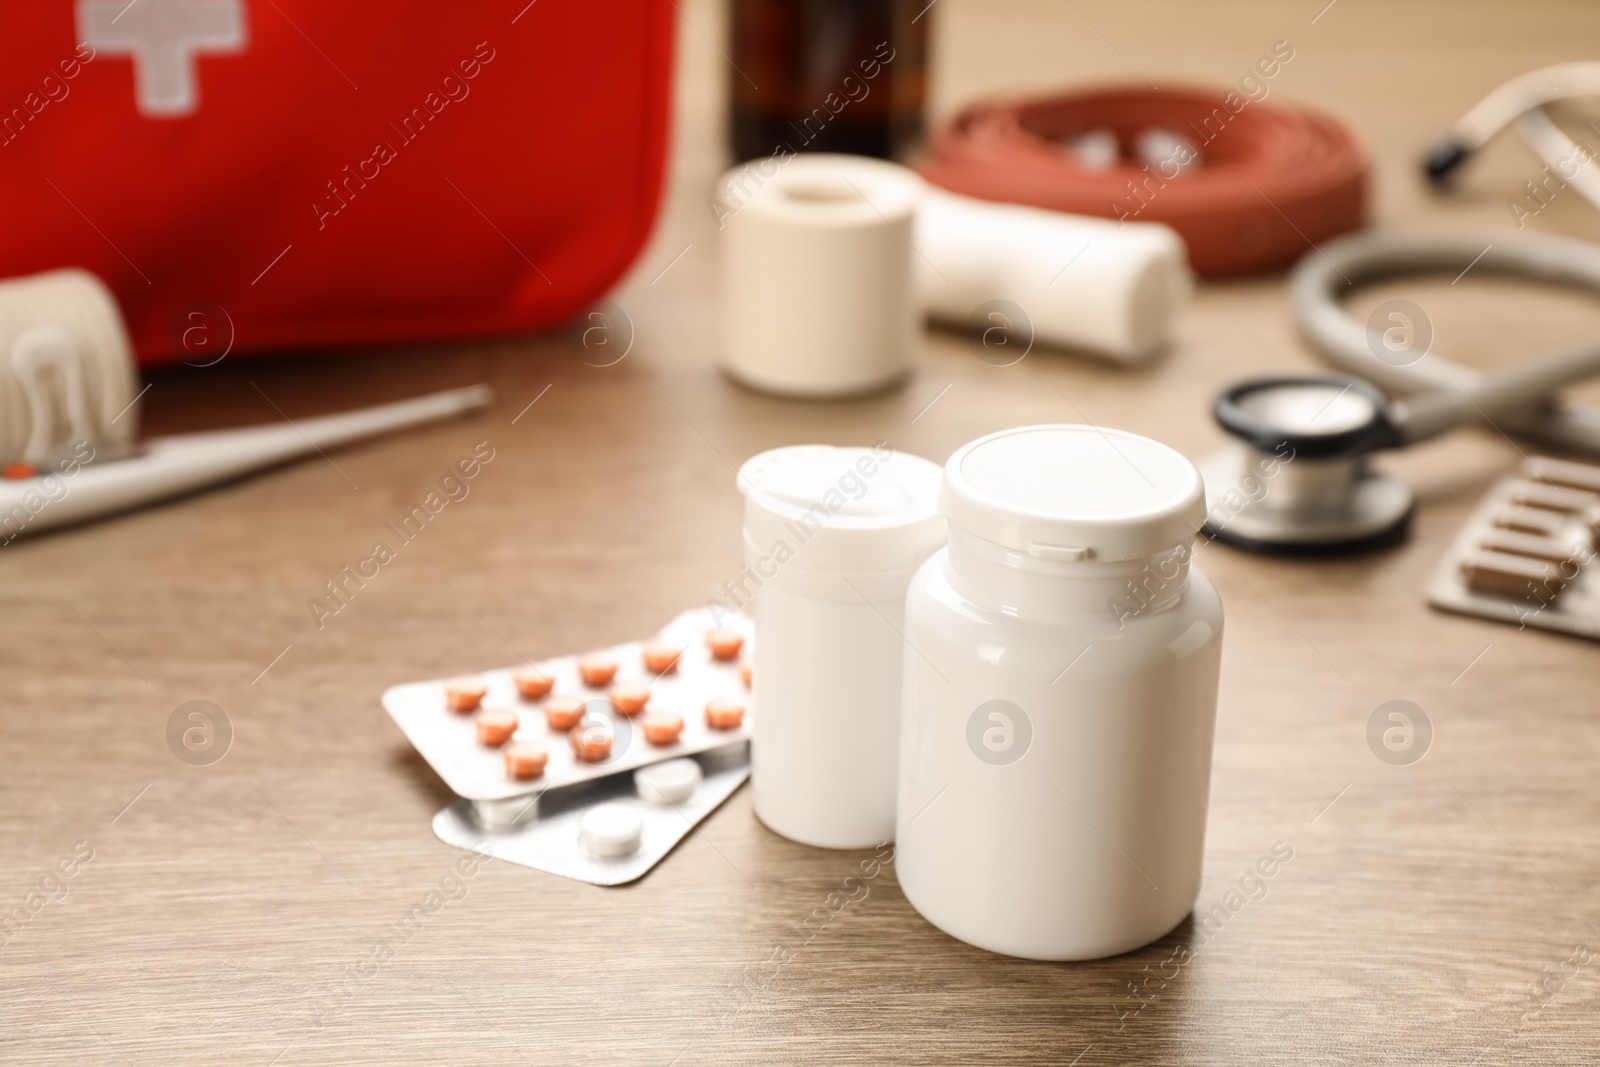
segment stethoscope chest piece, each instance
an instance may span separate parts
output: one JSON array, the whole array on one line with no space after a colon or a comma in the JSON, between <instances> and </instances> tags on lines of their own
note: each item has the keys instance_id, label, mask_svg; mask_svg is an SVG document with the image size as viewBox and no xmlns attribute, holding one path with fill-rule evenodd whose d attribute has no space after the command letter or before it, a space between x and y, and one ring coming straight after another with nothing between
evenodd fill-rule
<instances>
[{"instance_id":1,"label":"stethoscope chest piece","mask_svg":"<svg viewBox=\"0 0 1600 1067\"><path fill-rule=\"evenodd\" d=\"M1255 552L1296 555L1354 552L1386 546L1404 539L1415 501L1408 486L1371 469L1367 458L1372 451L1399 443L1384 396L1366 382L1340 376L1261 378L1232 387L1217 399L1215 418L1238 443L1198 464L1207 490L1206 536Z\"/></svg>"}]
</instances>

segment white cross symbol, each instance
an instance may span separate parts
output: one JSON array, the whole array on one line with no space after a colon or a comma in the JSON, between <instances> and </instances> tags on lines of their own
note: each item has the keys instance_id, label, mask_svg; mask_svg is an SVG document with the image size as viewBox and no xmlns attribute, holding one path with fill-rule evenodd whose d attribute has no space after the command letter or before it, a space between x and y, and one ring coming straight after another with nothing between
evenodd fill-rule
<instances>
[{"instance_id":1,"label":"white cross symbol","mask_svg":"<svg viewBox=\"0 0 1600 1067\"><path fill-rule=\"evenodd\" d=\"M194 58L200 52L237 52L245 45L245 16L243 0L80 0L78 7L79 37L97 50L131 55L134 59L138 109L147 116L177 116L193 112L199 103Z\"/></svg>"}]
</instances>

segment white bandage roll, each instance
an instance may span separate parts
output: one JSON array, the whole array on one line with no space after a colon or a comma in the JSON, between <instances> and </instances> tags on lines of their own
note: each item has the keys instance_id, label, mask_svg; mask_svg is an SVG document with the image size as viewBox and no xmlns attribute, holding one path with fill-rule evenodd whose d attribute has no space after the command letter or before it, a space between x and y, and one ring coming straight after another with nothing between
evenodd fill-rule
<instances>
[{"instance_id":1,"label":"white bandage roll","mask_svg":"<svg viewBox=\"0 0 1600 1067\"><path fill-rule=\"evenodd\" d=\"M138 424L137 411L129 409L137 397L138 379L127 334L115 298L97 278L83 270L67 269L0 282L0 461L47 465L73 453L87 441L102 460L129 450Z\"/></svg>"},{"instance_id":2,"label":"white bandage roll","mask_svg":"<svg viewBox=\"0 0 1600 1067\"><path fill-rule=\"evenodd\" d=\"M1156 353L1170 338L1174 321L1192 286L1182 239L1165 225L1114 221L986 201L929 189L922 200L915 230L919 295L930 317L967 327L976 311L990 301L1014 303L1028 317L1035 341L1082 350L1121 361L1135 361Z\"/></svg>"},{"instance_id":3,"label":"white bandage roll","mask_svg":"<svg viewBox=\"0 0 1600 1067\"><path fill-rule=\"evenodd\" d=\"M914 302L912 226L922 182L913 172L897 165L859 157L822 154L763 159L728 171L719 184L718 213L721 226L721 350L724 369L736 379L755 388L780 394L820 398L866 393L883 387L908 373L919 334L919 311Z\"/></svg>"}]
</instances>

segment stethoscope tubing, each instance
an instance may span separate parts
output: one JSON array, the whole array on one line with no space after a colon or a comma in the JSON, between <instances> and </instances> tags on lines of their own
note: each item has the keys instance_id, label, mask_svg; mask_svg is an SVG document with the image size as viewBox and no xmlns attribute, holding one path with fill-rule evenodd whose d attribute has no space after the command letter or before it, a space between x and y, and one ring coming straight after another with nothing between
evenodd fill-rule
<instances>
[{"instance_id":1,"label":"stethoscope tubing","mask_svg":"<svg viewBox=\"0 0 1600 1067\"><path fill-rule=\"evenodd\" d=\"M1560 386L1600 374L1600 336L1488 376L1429 351L1414 362L1399 366L1378 357L1381 342L1340 306L1338 299L1363 283L1414 273L1472 271L1528 278L1548 284L1600 292L1600 246L1559 236L1500 232L1426 233L1370 231L1328 243L1306 255L1290 275L1290 300L1303 335L1331 363L1406 399L1395 424L1405 442L1424 439L1467 421L1487 420L1503 430L1527 435L1552 446L1593 453L1600 452L1600 409L1590 405L1554 407L1551 394Z\"/></svg>"}]
</instances>

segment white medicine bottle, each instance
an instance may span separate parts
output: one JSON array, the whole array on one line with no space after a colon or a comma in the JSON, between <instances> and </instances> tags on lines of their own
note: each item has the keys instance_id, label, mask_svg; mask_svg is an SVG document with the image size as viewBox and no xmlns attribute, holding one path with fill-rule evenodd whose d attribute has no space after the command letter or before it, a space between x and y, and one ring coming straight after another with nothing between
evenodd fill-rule
<instances>
[{"instance_id":1,"label":"white medicine bottle","mask_svg":"<svg viewBox=\"0 0 1600 1067\"><path fill-rule=\"evenodd\" d=\"M941 473L936 463L880 445L872 448L801 445L767 451L742 466L738 483L746 497L744 529L748 579L759 585L754 605L752 789L755 813L769 828L797 842L825 848L867 848L890 840L894 831L902 672L902 616L907 586L919 566L944 543L946 522L936 509Z\"/></svg>"},{"instance_id":2,"label":"white medicine bottle","mask_svg":"<svg viewBox=\"0 0 1600 1067\"><path fill-rule=\"evenodd\" d=\"M1195 465L1163 444L1135 435L1086 425L1020 427L980 438L956 451L944 468L939 507L948 521L949 544L920 567L907 592L895 866L903 891L922 915L951 935L994 952L1045 960L1092 959L1129 951L1167 934L1189 913L1199 890L1224 613L1215 589L1190 560L1193 538L1204 519L1204 489Z\"/></svg>"}]
</instances>

